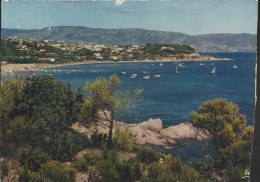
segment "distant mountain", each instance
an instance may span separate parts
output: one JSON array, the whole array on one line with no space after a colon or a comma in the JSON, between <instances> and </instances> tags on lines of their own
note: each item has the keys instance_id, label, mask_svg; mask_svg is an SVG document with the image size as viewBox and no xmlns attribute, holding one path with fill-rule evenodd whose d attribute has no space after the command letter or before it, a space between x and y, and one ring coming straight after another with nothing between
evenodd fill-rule
<instances>
[{"instance_id":1,"label":"distant mountain","mask_svg":"<svg viewBox=\"0 0 260 182\"><path fill-rule=\"evenodd\" d=\"M9 29L2 28L2 33L1 37L6 38L10 36L15 36L19 38L34 38L41 41L46 40L64 41L77 43L92 44L117 45L121 45L136 44L143 45L148 43L161 44L186 44L194 47L196 51L202 51L206 52L215 51L256 51L257 47L256 44L256 34L229 34L231 33L209 34L192 36L184 33L172 32L159 31L139 29L106 29L92 28L77 26L58 26L49 28L27 30Z\"/></svg>"}]
</instances>

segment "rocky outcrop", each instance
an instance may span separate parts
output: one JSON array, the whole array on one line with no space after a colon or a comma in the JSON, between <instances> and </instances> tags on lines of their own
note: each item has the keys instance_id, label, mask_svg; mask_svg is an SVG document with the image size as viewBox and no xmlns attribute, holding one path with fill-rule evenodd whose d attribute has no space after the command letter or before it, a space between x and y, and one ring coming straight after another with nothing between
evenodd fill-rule
<instances>
[{"instance_id":1,"label":"rocky outcrop","mask_svg":"<svg viewBox=\"0 0 260 182\"><path fill-rule=\"evenodd\" d=\"M123 130L132 133L136 144L143 145L152 145L160 147L167 150L175 149L170 145L177 145L177 140L188 139L195 139L201 141L210 140L212 137L208 131L194 127L191 123L182 123L178 125L169 127L164 129L163 128L161 119L150 119L138 124L128 124L121 122L115 122L115 127L119 127ZM84 133L90 136L94 131L98 130L98 133L108 133L108 128L99 126L92 126L87 129L78 125L79 124L74 124L72 127L82 133Z\"/></svg>"},{"instance_id":2,"label":"rocky outcrop","mask_svg":"<svg viewBox=\"0 0 260 182\"><path fill-rule=\"evenodd\" d=\"M211 137L208 131L196 128L192 124L186 123L181 123L181 124L174 126L169 127L160 131L160 135L164 137L165 138L173 139L174 140L191 139L196 139L199 141L207 140L207 139L211 138Z\"/></svg>"}]
</instances>

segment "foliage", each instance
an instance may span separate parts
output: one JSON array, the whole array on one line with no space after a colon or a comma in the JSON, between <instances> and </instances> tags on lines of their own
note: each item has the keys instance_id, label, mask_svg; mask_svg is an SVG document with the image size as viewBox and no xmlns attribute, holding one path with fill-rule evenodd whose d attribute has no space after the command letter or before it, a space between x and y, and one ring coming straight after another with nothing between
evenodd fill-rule
<instances>
[{"instance_id":1,"label":"foliage","mask_svg":"<svg viewBox=\"0 0 260 182\"><path fill-rule=\"evenodd\" d=\"M208 174L208 176L212 176L212 174L219 176L228 181L244 181L241 177L244 171L248 170L249 166L250 156L253 138L254 128L252 127L245 127L246 123L245 116L241 114L239 116L239 109L237 105L224 99L217 99L205 102L202 107L199 108L199 113L191 112L191 120L194 125L201 128L207 129L213 136L213 141L218 153L216 157L208 155L207 158L206 170Z\"/></svg>"},{"instance_id":2,"label":"foliage","mask_svg":"<svg viewBox=\"0 0 260 182\"><path fill-rule=\"evenodd\" d=\"M163 182L182 181L190 181L190 182L203 180L200 176L199 172L193 168L189 166L185 165L183 165L182 161L179 156L172 158L172 155L167 155L169 156L165 156L165 158L163 162L162 163L154 162L149 165L148 173L148 181L157 182Z\"/></svg>"},{"instance_id":3,"label":"foliage","mask_svg":"<svg viewBox=\"0 0 260 182\"><path fill-rule=\"evenodd\" d=\"M206 129L213 135L215 145L221 148L225 148L234 142L236 135L242 131L246 125L245 115L239 114L239 109L237 105L224 99L217 99L205 102L202 107L199 108L199 113L191 112L191 121L194 126Z\"/></svg>"},{"instance_id":4,"label":"foliage","mask_svg":"<svg viewBox=\"0 0 260 182\"><path fill-rule=\"evenodd\" d=\"M73 51L63 50L52 46L46 45L38 47L36 42L32 43L24 42L21 44L26 46L26 50L20 50L17 47L19 43L18 41L2 40L1 43L2 60L11 63L40 63L43 61L39 61L39 58L54 58L55 60L54 64L57 63L69 62L82 61L75 58L78 56L85 56L85 59L91 60L95 59L95 57L94 52L85 48L79 50ZM44 49L44 52L39 51Z\"/></svg>"},{"instance_id":5,"label":"foliage","mask_svg":"<svg viewBox=\"0 0 260 182\"><path fill-rule=\"evenodd\" d=\"M54 181L71 182L75 180L75 170L72 168L67 168L61 163L57 161L50 161L42 165L41 171L41 175L44 179L48 179Z\"/></svg>"},{"instance_id":6,"label":"foliage","mask_svg":"<svg viewBox=\"0 0 260 182\"><path fill-rule=\"evenodd\" d=\"M86 159L82 158L78 158L80 159L77 159L74 166L76 166L74 167L80 171L88 171L89 167Z\"/></svg>"},{"instance_id":7,"label":"foliage","mask_svg":"<svg viewBox=\"0 0 260 182\"><path fill-rule=\"evenodd\" d=\"M91 139L91 146L93 147L100 148L104 147L104 143L105 144L107 140L107 136L106 132L105 134L101 133L98 133L97 129L91 136L90 141Z\"/></svg>"},{"instance_id":8,"label":"foliage","mask_svg":"<svg viewBox=\"0 0 260 182\"><path fill-rule=\"evenodd\" d=\"M113 147L112 143L112 139L114 120L114 115L118 112L122 112L130 102L130 98L129 94L120 93L118 90L121 84L119 77L115 74L106 79L104 78L97 79L94 83L87 82L85 89L88 95L88 97L85 101L82 108L82 115L84 119L83 124L96 123L94 124L104 125L109 127L108 143L108 149Z\"/></svg>"},{"instance_id":9,"label":"foliage","mask_svg":"<svg viewBox=\"0 0 260 182\"><path fill-rule=\"evenodd\" d=\"M3 161L5 162L1 163L0 167L0 171L1 175L0 173L0 178L1 180L5 177L3 176L7 176L9 172L9 168L7 162Z\"/></svg>"},{"instance_id":10,"label":"foliage","mask_svg":"<svg viewBox=\"0 0 260 182\"><path fill-rule=\"evenodd\" d=\"M41 150L39 149L34 149L34 150L30 147L28 148L22 148L20 149L18 154L19 162L21 165L25 166L31 171L35 172L39 172L42 164L47 162L49 158L49 156Z\"/></svg>"},{"instance_id":11,"label":"foliage","mask_svg":"<svg viewBox=\"0 0 260 182\"><path fill-rule=\"evenodd\" d=\"M135 181L140 179L142 174L140 162L134 160L124 161L120 162L117 153L114 151L108 151L108 152L104 159L100 161L100 162L98 166L98 170L103 179L102 181L110 182L114 181L127 182Z\"/></svg>"},{"instance_id":12,"label":"foliage","mask_svg":"<svg viewBox=\"0 0 260 182\"><path fill-rule=\"evenodd\" d=\"M83 157L87 162L87 163L91 165L95 165L98 161L100 158L97 154L93 153L94 154L87 153L83 155Z\"/></svg>"},{"instance_id":13,"label":"foliage","mask_svg":"<svg viewBox=\"0 0 260 182\"><path fill-rule=\"evenodd\" d=\"M86 136L80 134L74 131L70 128L73 122L77 122L81 117L79 111L83 101L83 96L80 90L74 93L69 84L66 85L60 82L55 82L53 77L49 76L34 76L32 77L28 77L23 81L21 77L5 80L1 85L1 90L2 92L0 106L2 116L1 117L0 138L1 145L0 152L4 155L12 156L16 154L18 148L26 147L30 146L34 149L38 148L49 154L55 159L64 160L70 159L73 155L87 146L88 144Z\"/></svg>"},{"instance_id":14,"label":"foliage","mask_svg":"<svg viewBox=\"0 0 260 182\"><path fill-rule=\"evenodd\" d=\"M125 131L124 131L118 127L116 129L115 127L115 132L113 136L113 142L115 149L120 150L131 152L133 149L134 144L134 140L132 135L133 134Z\"/></svg>"},{"instance_id":15,"label":"foliage","mask_svg":"<svg viewBox=\"0 0 260 182\"><path fill-rule=\"evenodd\" d=\"M20 172L19 173L19 182L43 182L43 180L37 173L29 171L26 167L24 168L25 167L21 168Z\"/></svg>"},{"instance_id":16,"label":"foliage","mask_svg":"<svg viewBox=\"0 0 260 182\"><path fill-rule=\"evenodd\" d=\"M143 148L138 152L137 157L137 159L141 162L148 164L152 163L153 162L158 162L159 160L159 154L155 151L152 149L147 148Z\"/></svg>"}]
</instances>

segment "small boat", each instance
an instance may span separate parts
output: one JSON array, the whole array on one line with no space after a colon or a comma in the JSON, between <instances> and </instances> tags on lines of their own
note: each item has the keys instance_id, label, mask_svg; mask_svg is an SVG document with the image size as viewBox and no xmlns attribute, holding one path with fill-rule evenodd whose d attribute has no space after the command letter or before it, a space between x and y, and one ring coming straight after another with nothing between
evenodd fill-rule
<instances>
[{"instance_id":1,"label":"small boat","mask_svg":"<svg viewBox=\"0 0 260 182\"><path fill-rule=\"evenodd\" d=\"M145 74L149 72L146 71L140 71L140 72Z\"/></svg>"},{"instance_id":2,"label":"small boat","mask_svg":"<svg viewBox=\"0 0 260 182\"><path fill-rule=\"evenodd\" d=\"M121 72L122 74L126 74L126 72Z\"/></svg>"},{"instance_id":3,"label":"small boat","mask_svg":"<svg viewBox=\"0 0 260 182\"><path fill-rule=\"evenodd\" d=\"M217 67L214 67L212 71L211 70L210 74L215 74L215 68Z\"/></svg>"},{"instance_id":4,"label":"small boat","mask_svg":"<svg viewBox=\"0 0 260 182\"><path fill-rule=\"evenodd\" d=\"M153 62L151 65L154 66Z\"/></svg>"},{"instance_id":5,"label":"small boat","mask_svg":"<svg viewBox=\"0 0 260 182\"><path fill-rule=\"evenodd\" d=\"M231 68L237 69L238 68L237 65L233 65L233 67Z\"/></svg>"},{"instance_id":6,"label":"small boat","mask_svg":"<svg viewBox=\"0 0 260 182\"><path fill-rule=\"evenodd\" d=\"M200 66L203 66L205 64L201 63L200 62Z\"/></svg>"},{"instance_id":7,"label":"small boat","mask_svg":"<svg viewBox=\"0 0 260 182\"><path fill-rule=\"evenodd\" d=\"M179 74L179 72L177 68L179 67L177 65L176 68L176 74Z\"/></svg>"},{"instance_id":8,"label":"small boat","mask_svg":"<svg viewBox=\"0 0 260 182\"><path fill-rule=\"evenodd\" d=\"M149 74L148 76L144 76L143 79L150 79L150 78Z\"/></svg>"},{"instance_id":9,"label":"small boat","mask_svg":"<svg viewBox=\"0 0 260 182\"><path fill-rule=\"evenodd\" d=\"M214 63L210 64L213 66L214 66Z\"/></svg>"},{"instance_id":10,"label":"small boat","mask_svg":"<svg viewBox=\"0 0 260 182\"><path fill-rule=\"evenodd\" d=\"M159 75L155 75L153 76L159 78L161 76Z\"/></svg>"},{"instance_id":11,"label":"small boat","mask_svg":"<svg viewBox=\"0 0 260 182\"><path fill-rule=\"evenodd\" d=\"M132 75L131 76L132 79L136 78L136 76Z\"/></svg>"},{"instance_id":12,"label":"small boat","mask_svg":"<svg viewBox=\"0 0 260 182\"><path fill-rule=\"evenodd\" d=\"M137 76L137 74L131 74L131 76Z\"/></svg>"},{"instance_id":13,"label":"small boat","mask_svg":"<svg viewBox=\"0 0 260 182\"><path fill-rule=\"evenodd\" d=\"M163 66L163 64L161 63L158 65Z\"/></svg>"},{"instance_id":14,"label":"small boat","mask_svg":"<svg viewBox=\"0 0 260 182\"><path fill-rule=\"evenodd\" d=\"M183 64L181 63L178 64L179 67L183 67Z\"/></svg>"}]
</instances>

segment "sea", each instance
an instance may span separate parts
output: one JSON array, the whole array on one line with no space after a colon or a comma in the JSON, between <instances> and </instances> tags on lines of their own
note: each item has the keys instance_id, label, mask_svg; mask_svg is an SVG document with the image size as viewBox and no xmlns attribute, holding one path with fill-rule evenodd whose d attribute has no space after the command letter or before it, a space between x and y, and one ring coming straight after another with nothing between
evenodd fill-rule
<instances>
[{"instance_id":1,"label":"sea","mask_svg":"<svg viewBox=\"0 0 260 182\"><path fill-rule=\"evenodd\" d=\"M225 52L206 53L199 53L202 55L209 55L218 58L229 58L233 60L229 61L200 61L176 63L170 62L156 62L152 63L148 62L138 63L103 63L78 65L50 68L35 72L30 72L18 73L25 77L35 75L53 75L56 81L61 81L65 83L69 82L74 90L81 88L85 95L84 88L87 82L93 82L97 79L102 77L107 78L114 74L118 75L122 83L120 90L122 92L134 93L135 89L143 89L144 91L124 113L117 114L115 119L121 121L128 123L139 123L147 120L151 118L161 118L164 128L174 125L189 121L191 111L197 112L199 107L206 101L218 98L224 98L238 105L240 114L246 114L247 124L254 126L255 107L256 59L256 52ZM181 156L184 162L188 162L194 159L201 160L206 153L214 153L214 148L210 143L206 142L199 143L193 140L186 140L181 142L183 145L175 146L176 150L172 151L168 151L156 148L163 153L170 153ZM10 77L14 77L15 75L2 76L2 80ZM210 73L215 66L215 75ZM136 78L131 78L131 74L137 74ZM176 74L176 65L178 68L179 74ZM150 79L142 78L149 75ZM161 75L157 77L153 75Z\"/></svg>"}]
</instances>

